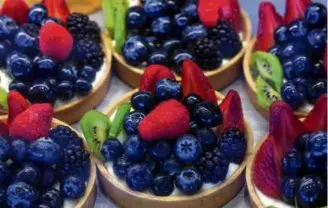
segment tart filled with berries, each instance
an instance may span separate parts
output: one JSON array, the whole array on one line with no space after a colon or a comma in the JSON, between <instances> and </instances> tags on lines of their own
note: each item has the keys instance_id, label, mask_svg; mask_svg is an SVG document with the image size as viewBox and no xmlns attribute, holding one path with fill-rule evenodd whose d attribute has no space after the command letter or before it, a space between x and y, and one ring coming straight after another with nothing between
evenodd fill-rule
<instances>
[{"instance_id":1,"label":"tart filled with berries","mask_svg":"<svg viewBox=\"0 0 328 208\"><path fill-rule=\"evenodd\" d=\"M149 0L145 1L133 0L117 0L119 1L104 2L103 7L105 21L105 25L113 41L115 62L118 75L128 84L134 87L138 87L142 74L147 66L154 64L158 64L163 65L171 69L177 77L181 77L182 66L183 60L190 59L196 62L202 69L215 89L220 89L229 84L239 75L240 71L241 60L244 54L244 49L250 40L251 32L251 23L246 13L240 8L238 0L224 0L220 1L212 0L201 1L193 0L180 0L176 1L170 0Z\"/></svg>"},{"instance_id":2,"label":"tart filled with berries","mask_svg":"<svg viewBox=\"0 0 328 208\"><path fill-rule=\"evenodd\" d=\"M252 207L288 207L306 208L327 207L327 94L320 97L314 107L305 119L300 120L295 116L291 107L286 103L282 101L277 101L272 104L270 108L270 128L268 134L258 145L247 169L246 177L252 203Z\"/></svg>"},{"instance_id":3,"label":"tart filled with berries","mask_svg":"<svg viewBox=\"0 0 328 208\"><path fill-rule=\"evenodd\" d=\"M55 116L61 119L71 123L78 120L86 111L99 103L103 98L108 87L109 73L111 57L108 40L102 38L100 29L96 22L90 20L88 16L80 13L70 13L64 0L60 5L58 1L45 1L45 4L35 4L29 8L23 0L14 1L6 0L2 6L0 13L0 76L1 96L4 98L9 90L16 90L26 97L32 103L49 103L55 107ZM5 102L1 104L3 112L7 110ZM87 98L93 100L93 102L87 102Z\"/></svg>"},{"instance_id":4,"label":"tart filled with berries","mask_svg":"<svg viewBox=\"0 0 328 208\"><path fill-rule=\"evenodd\" d=\"M220 207L230 201L242 188L244 171L253 143L252 131L244 118L239 94L235 91L231 90L225 98L221 94L216 93L198 65L190 60L185 60L182 67L182 78L181 82L176 81L173 73L167 67L160 65L151 65L145 70L138 90L134 90L125 95L116 103L107 109L105 115L95 111L88 112L80 122L82 130L91 147L99 156L98 166L100 171L99 177L106 194L122 207L132 207L135 202L144 207L154 206L159 207L198 207L202 205L208 207Z\"/></svg>"},{"instance_id":5,"label":"tart filled with berries","mask_svg":"<svg viewBox=\"0 0 328 208\"><path fill-rule=\"evenodd\" d=\"M289 104L296 112L297 116L306 116L313 107L313 105L322 94L327 93L327 9L324 5L306 0L286 0L286 11L284 17L279 16L272 3L264 2L260 4L259 13L259 23L257 37L253 40L249 49L247 50L244 61L244 71L249 89L249 93L252 101L258 110L267 117L270 104L277 100L282 100Z\"/></svg>"},{"instance_id":6,"label":"tart filled with berries","mask_svg":"<svg viewBox=\"0 0 328 208\"><path fill-rule=\"evenodd\" d=\"M94 204L95 193L96 166L82 138L70 127L66 124L53 118L54 108L49 104L29 104L25 98L19 93L15 91L10 91L8 96L9 116L0 116L0 207L17 208L17 207L32 208L71 208L90 207Z\"/></svg>"}]
</instances>

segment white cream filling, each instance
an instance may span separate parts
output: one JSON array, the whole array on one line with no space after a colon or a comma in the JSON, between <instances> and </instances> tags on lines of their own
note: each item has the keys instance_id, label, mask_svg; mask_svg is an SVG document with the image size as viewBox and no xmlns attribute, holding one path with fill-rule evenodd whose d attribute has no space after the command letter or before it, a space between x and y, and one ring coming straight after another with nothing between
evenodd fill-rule
<instances>
[{"instance_id":1,"label":"white cream filling","mask_svg":"<svg viewBox=\"0 0 328 208\"><path fill-rule=\"evenodd\" d=\"M266 195L257 188L255 186L255 189L256 193L264 207L273 206L277 207L278 208L293 208L295 207L288 204L281 200L270 197Z\"/></svg>"}]
</instances>

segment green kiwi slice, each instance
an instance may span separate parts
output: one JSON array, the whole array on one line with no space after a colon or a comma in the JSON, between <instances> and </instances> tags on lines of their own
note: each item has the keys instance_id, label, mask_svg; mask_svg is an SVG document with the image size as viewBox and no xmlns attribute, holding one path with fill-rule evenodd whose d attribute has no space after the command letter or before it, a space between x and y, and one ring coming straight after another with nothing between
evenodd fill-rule
<instances>
[{"instance_id":1,"label":"green kiwi slice","mask_svg":"<svg viewBox=\"0 0 328 208\"><path fill-rule=\"evenodd\" d=\"M115 12L115 29L114 33L115 47L116 52L120 53L123 45L126 40L126 21L127 5L123 3L120 4L119 3Z\"/></svg>"},{"instance_id":2,"label":"green kiwi slice","mask_svg":"<svg viewBox=\"0 0 328 208\"><path fill-rule=\"evenodd\" d=\"M123 128L123 123L125 115L130 112L131 108L131 103L122 103L117 110L113 120L112 121L112 125L109 134L109 138L117 138L121 132Z\"/></svg>"},{"instance_id":3,"label":"green kiwi slice","mask_svg":"<svg viewBox=\"0 0 328 208\"><path fill-rule=\"evenodd\" d=\"M5 89L4 89L0 87L0 109L5 110L3 111L7 111L8 109L8 105L7 100L8 94Z\"/></svg>"},{"instance_id":4,"label":"green kiwi slice","mask_svg":"<svg viewBox=\"0 0 328 208\"><path fill-rule=\"evenodd\" d=\"M281 98L280 94L276 91L260 76L258 76L257 80L256 78L257 102L258 104L265 109L269 109L270 105L275 101L277 100L281 100Z\"/></svg>"},{"instance_id":5,"label":"green kiwi slice","mask_svg":"<svg viewBox=\"0 0 328 208\"><path fill-rule=\"evenodd\" d=\"M101 157L101 155L100 151L104 142L108 139L108 136L110 128L110 122L109 117L95 110L91 110L85 114L80 121L80 126L82 130L84 136L89 146L91 151L95 153L99 156Z\"/></svg>"},{"instance_id":6,"label":"green kiwi slice","mask_svg":"<svg viewBox=\"0 0 328 208\"><path fill-rule=\"evenodd\" d=\"M273 55L273 54L260 51L256 51L252 56L251 65L252 70L256 70L261 77L273 87L276 91L280 91L280 89L283 83L283 72L282 67L279 60L277 56ZM252 72L252 73L254 77L255 72Z\"/></svg>"},{"instance_id":7,"label":"green kiwi slice","mask_svg":"<svg viewBox=\"0 0 328 208\"><path fill-rule=\"evenodd\" d=\"M110 34L110 36L112 36L114 35L115 19L115 0L103 0L102 3L102 8L104 16L105 27L106 27Z\"/></svg>"}]
</instances>

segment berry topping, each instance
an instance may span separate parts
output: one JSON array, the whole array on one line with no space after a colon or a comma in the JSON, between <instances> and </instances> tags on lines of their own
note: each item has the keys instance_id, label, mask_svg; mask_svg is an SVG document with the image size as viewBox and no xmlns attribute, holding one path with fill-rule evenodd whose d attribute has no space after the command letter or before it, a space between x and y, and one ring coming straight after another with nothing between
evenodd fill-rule
<instances>
[{"instance_id":1,"label":"berry topping","mask_svg":"<svg viewBox=\"0 0 328 208\"><path fill-rule=\"evenodd\" d=\"M163 101L167 100L172 99L180 100L182 96L182 91L180 83L166 78L158 81L155 86L155 98L159 101Z\"/></svg>"},{"instance_id":2,"label":"berry topping","mask_svg":"<svg viewBox=\"0 0 328 208\"><path fill-rule=\"evenodd\" d=\"M211 102L207 101L203 101L196 105L196 106L193 112L193 116L199 125L202 126L210 128L218 126L222 124L223 120L223 115L219 107L215 104Z\"/></svg>"},{"instance_id":3,"label":"berry topping","mask_svg":"<svg viewBox=\"0 0 328 208\"><path fill-rule=\"evenodd\" d=\"M139 91L135 93L134 93L131 98L131 102L132 106L135 110L140 111L146 113L148 113L154 107L155 103L154 97L151 92L145 91Z\"/></svg>"},{"instance_id":4,"label":"berry topping","mask_svg":"<svg viewBox=\"0 0 328 208\"><path fill-rule=\"evenodd\" d=\"M123 147L121 143L118 139L108 139L103 145L101 151L106 160L110 161L114 161L118 159L123 153Z\"/></svg>"},{"instance_id":5,"label":"berry topping","mask_svg":"<svg viewBox=\"0 0 328 208\"><path fill-rule=\"evenodd\" d=\"M125 115L123 123L123 128L127 134L134 134L138 133L138 129L139 124L145 117L146 116L142 113L137 111L133 111Z\"/></svg>"},{"instance_id":6,"label":"berry topping","mask_svg":"<svg viewBox=\"0 0 328 208\"><path fill-rule=\"evenodd\" d=\"M124 179L126 175L128 169L133 163L129 160L128 160L127 156L123 155L124 156L120 157L114 162L113 167L114 172L117 177L122 178Z\"/></svg>"},{"instance_id":7,"label":"berry topping","mask_svg":"<svg viewBox=\"0 0 328 208\"><path fill-rule=\"evenodd\" d=\"M286 0L286 8L284 18L284 23L287 24L288 24L295 20L303 18L308 7L311 1L303 0Z\"/></svg>"},{"instance_id":8,"label":"berry topping","mask_svg":"<svg viewBox=\"0 0 328 208\"><path fill-rule=\"evenodd\" d=\"M26 184L28 183L21 182L17 182L10 185L7 190L7 204L11 207L20 207L18 206L25 207L32 207L32 205L37 199L38 194L36 189L30 185Z\"/></svg>"},{"instance_id":9,"label":"berry topping","mask_svg":"<svg viewBox=\"0 0 328 208\"><path fill-rule=\"evenodd\" d=\"M155 176L153 179L151 187L153 193L157 196L170 196L174 189L174 185L173 181L171 177L166 175L157 175L159 176Z\"/></svg>"},{"instance_id":10,"label":"berry topping","mask_svg":"<svg viewBox=\"0 0 328 208\"><path fill-rule=\"evenodd\" d=\"M26 110L29 106L29 104L25 98L19 93L15 91L10 91L7 98L8 106L8 118L7 123L10 125L19 114Z\"/></svg>"},{"instance_id":11,"label":"berry topping","mask_svg":"<svg viewBox=\"0 0 328 208\"><path fill-rule=\"evenodd\" d=\"M16 1L9 0L5 0L2 5L1 12L0 10L1 15L5 15L12 18L13 19L19 24L22 24L27 23L28 19L29 7L25 1L23 0L14 0Z\"/></svg>"},{"instance_id":12,"label":"berry topping","mask_svg":"<svg viewBox=\"0 0 328 208\"><path fill-rule=\"evenodd\" d=\"M171 146L168 142L164 140L160 140L160 141L155 142L155 144L150 147L149 150L152 159L157 160L161 161L169 157L171 153Z\"/></svg>"},{"instance_id":13,"label":"berry topping","mask_svg":"<svg viewBox=\"0 0 328 208\"><path fill-rule=\"evenodd\" d=\"M85 189L85 185L84 181L80 178L75 176L67 176L60 185L60 191L64 198L73 199L77 199L84 195Z\"/></svg>"},{"instance_id":14,"label":"berry topping","mask_svg":"<svg viewBox=\"0 0 328 208\"><path fill-rule=\"evenodd\" d=\"M150 169L146 168L145 167L144 165L136 164L128 168L126 176L126 182L129 188L136 191L144 191L151 186L152 180L153 177L151 172Z\"/></svg>"},{"instance_id":15,"label":"berry topping","mask_svg":"<svg viewBox=\"0 0 328 208\"><path fill-rule=\"evenodd\" d=\"M185 163L189 163L190 164L194 162L198 159L202 152L202 148L201 143L197 139L196 137L192 135L186 134L178 139L175 145L174 150L176 157L181 161Z\"/></svg>"},{"instance_id":16,"label":"berry topping","mask_svg":"<svg viewBox=\"0 0 328 208\"><path fill-rule=\"evenodd\" d=\"M184 194L188 195L192 195L196 193L201 189L203 185L203 181L202 177L198 171L192 168L186 168L182 170L177 177L175 182L175 186Z\"/></svg>"},{"instance_id":17,"label":"berry topping","mask_svg":"<svg viewBox=\"0 0 328 208\"><path fill-rule=\"evenodd\" d=\"M322 130L323 131L327 131L327 94L324 94L319 98L317 102L313 108L309 113L307 117L305 118L304 123L304 124L309 130L316 131Z\"/></svg>"},{"instance_id":18,"label":"berry topping","mask_svg":"<svg viewBox=\"0 0 328 208\"><path fill-rule=\"evenodd\" d=\"M298 190L300 185L300 181L298 178L292 177L288 177L283 180L281 191L282 192L282 196L283 200L289 204L293 205L295 204L295 200L296 194Z\"/></svg>"},{"instance_id":19,"label":"berry topping","mask_svg":"<svg viewBox=\"0 0 328 208\"><path fill-rule=\"evenodd\" d=\"M282 160L282 171L284 175L293 176L300 176L301 174L302 169L303 165L302 156L300 152L296 150L291 150L285 154Z\"/></svg>"},{"instance_id":20,"label":"berry topping","mask_svg":"<svg viewBox=\"0 0 328 208\"><path fill-rule=\"evenodd\" d=\"M129 160L136 161L143 159L145 157L147 149L147 144L141 139L139 135L135 134L133 135L131 135L124 141L123 146L124 155L126 155L126 156Z\"/></svg>"}]
</instances>

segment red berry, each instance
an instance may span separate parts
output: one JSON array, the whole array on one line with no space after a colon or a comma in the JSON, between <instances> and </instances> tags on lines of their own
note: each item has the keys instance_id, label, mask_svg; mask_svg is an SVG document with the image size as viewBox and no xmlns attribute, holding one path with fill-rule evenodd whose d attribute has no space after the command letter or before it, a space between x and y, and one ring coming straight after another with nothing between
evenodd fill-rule
<instances>
[{"instance_id":1,"label":"red berry","mask_svg":"<svg viewBox=\"0 0 328 208\"><path fill-rule=\"evenodd\" d=\"M28 19L29 7L24 0L6 0L3 4L3 5L1 9L0 14L9 16L10 17L14 20L20 25L28 22Z\"/></svg>"},{"instance_id":2,"label":"red berry","mask_svg":"<svg viewBox=\"0 0 328 208\"><path fill-rule=\"evenodd\" d=\"M141 91L147 91L154 92L157 81L167 78L174 80L175 80L175 76L174 75L170 69L166 67L161 65L154 64L149 66L145 69L145 70L141 78L139 89Z\"/></svg>"},{"instance_id":3,"label":"red berry","mask_svg":"<svg viewBox=\"0 0 328 208\"><path fill-rule=\"evenodd\" d=\"M19 92L15 91L10 91L7 98L8 106L8 119L7 123L10 125L17 116L24 111L29 107L29 103L28 102Z\"/></svg>"}]
</instances>

